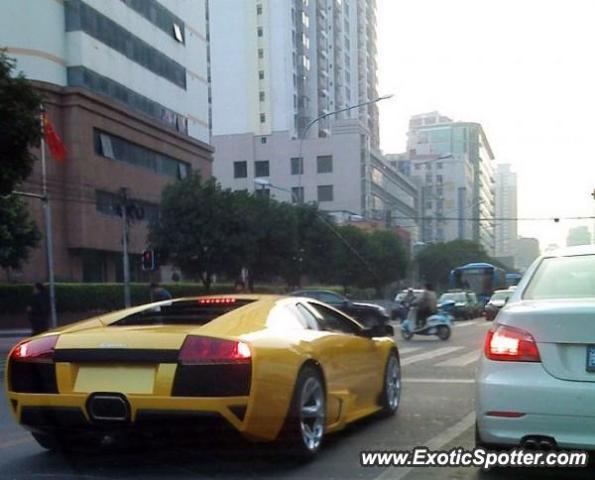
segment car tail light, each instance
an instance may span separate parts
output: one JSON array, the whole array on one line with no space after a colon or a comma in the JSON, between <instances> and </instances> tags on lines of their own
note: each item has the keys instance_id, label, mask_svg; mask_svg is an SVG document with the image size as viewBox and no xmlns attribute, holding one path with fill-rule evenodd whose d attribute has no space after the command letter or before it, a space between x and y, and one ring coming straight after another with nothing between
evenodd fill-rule
<instances>
[{"instance_id":1,"label":"car tail light","mask_svg":"<svg viewBox=\"0 0 595 480\"><path fill-rule=\"evenodd\" d=\"M52 335L25 341L17 345L12 352L11 358L13 361L37 363L54 363L54 350L58 337L57 335Z\"/></svg>"},{"instance_id":2,"label":"car tail light","mask_svg":"<svg viewBox=\"0 0 595 480\"><path fill-rule=\"evenodd\" d=\"M245 342L219 339L207 337L193 336L188 336L185 341L179 353L179 363L183 365L216 364L233 364L250 363L251 359L251 354L250 347Z\"/></svg>"},{"instance_id":3,"label":"car tail light","mask_svg":"<svg viewBox=\"0 0 595 480\"><path fill-rule=\"evenodd\" d=\"M236 303L236 299L234 298L199 298L197 302L201 305L228 305Z\"/></svg>"},{"instance_id":4,"label":"car tail light","mask_svg":"<svg viewBox=\"0 0 595 480\"><path fill-rule=\"evenodd\" d=\"M503 325L499 325L495 329L488 331L486 338L484 351L487 358L491 360L500 361L541 362L540 357L536 342L530 333L520 329Z\"/></svg>"}]
</instances>

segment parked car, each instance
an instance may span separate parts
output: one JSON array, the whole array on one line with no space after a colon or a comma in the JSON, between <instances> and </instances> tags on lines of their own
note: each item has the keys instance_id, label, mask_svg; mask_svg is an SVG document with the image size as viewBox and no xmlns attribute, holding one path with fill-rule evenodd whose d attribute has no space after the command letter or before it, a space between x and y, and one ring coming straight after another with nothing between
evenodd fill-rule
<instances>
[{"instance_id":1,"label":"parked car","mask_svg":"<svg viewBox=\"0 0 595 480\"><path fill-rule=\"evenodd\" d=\"M504 290L497 290L495 291L486 305L484 311L486 321L493 321L497 314L500 310L506 303L513 292L513 290L508 289Z\"/></svg>"},{"instance_id":2,"label":"parked car","mask_svg":"<svg viewBox=\"0 0 595 480\"><path fill-rule=\"evenodd\" d=\"M484 353L480 359L476 382L476 443L487 448L509 448L568 449L595 450L595 418L592 411L595 391L595 246L581 246L550 252L536 260L526 273L486 336Z\"/></svg>"},{"instance_id":3,"label":"parked car","mask_svg":"<svg viewBox=\"0 0 595 480\"><path fill-rule=\"evenodd\" d=\"M476 294L473 292L459 291L450 291L441 295L438 301L440 303L447 301L454 301L455 303L454 315L455 319L468 319L475 318L481 315L482 308L480 303L477 298Z\"/></svg>"},{"instance_id":4,"label":"parked car","mask_svg":"<svg viewBox=\"0 0 595 480\"><path fill-rule=\"evenodd\" d=\"M388 323L389 315L384 307L375 304L369 303L354 302L347 298L334 292L326 290L300 290L291 293L292 296L297 296L313 298L320 301L328 304L352 317L364 325L369 326Z\"/></svg>"}]
</instances>

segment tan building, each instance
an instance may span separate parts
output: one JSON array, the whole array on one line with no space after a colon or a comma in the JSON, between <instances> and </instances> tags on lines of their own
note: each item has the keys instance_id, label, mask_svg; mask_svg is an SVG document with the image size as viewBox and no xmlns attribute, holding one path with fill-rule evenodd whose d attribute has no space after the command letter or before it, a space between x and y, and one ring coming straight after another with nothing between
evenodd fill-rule
<instances>
[{"instance_id":1,"label":"tan building","mask_svg":"<svg viewBox=\"0 0 595 480\"><path fill-rule=\"evenodd\" d=\"M141 276L138 256L145 247L148 221L157 215L161 190L167 184L185 176L192 170L200 170L205 178L211 175L213 150L209 145L208 39L206 17L206 0L185 1L177 0L112 1L96 0L20 0L4 2L0 23L0 45L16 63L16 71L21 72L44 93L49 118L66 144L67 154L64 164L57 164L48 157L48 184L52 202L55 266L56 280L110 281L122 279L122 222L117 213L121 189L126 188L145 218L132 225L129 236L133 281ZM13 281L34 281L47 279L45 252L42 245L21 272L6 272L5 279ZM21 189L31 192L41 192L41 166L38 162L32 175ZM40 200L30 199L29 203L39 226L43 230Z\"/></svg>"},{"instance_id":2,"label":"tan building","mask_svg":"<svg viewBox=\"0 0 595 480\"><path fill-rule=\"evenodd\" d=\"M62 163L55 162L47 152L47 182L52 206L55 274L58 281L122 281L122 221L117 211L121 189L126 187L129 196L139 208L144 219L131 224L129 235L132 280L141 280L140 255L146 244L148 222L157 215L161 191L166 185L186 176L189 172L199 170L206 178L212 174L212 148L207 144L171 129L164 129L161 124L141 114L135 113L106 98L77 87L60 87L39 82L34 82L46 98L45 103L49 118L64 141L67 151L66 160ZM43 280L47 277L45 251L42 242L22 271L7 271L5 279L13 281L32 281ZM27 192L41 193L41 162L37 162L33 173L19 189ZM31 210L39 228L43 231L41 201L29 198Z\"/></svg>"}]
</instances>

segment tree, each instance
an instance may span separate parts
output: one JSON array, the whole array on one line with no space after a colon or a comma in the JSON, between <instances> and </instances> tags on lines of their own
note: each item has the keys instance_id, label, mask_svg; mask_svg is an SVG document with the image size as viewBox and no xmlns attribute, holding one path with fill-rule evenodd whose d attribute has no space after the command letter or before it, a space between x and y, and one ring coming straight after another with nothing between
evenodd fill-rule
<instances>
[{"instance_id":1,"label":"tree","mask_svg":"<svg viewBox=\"0 0 595 480\"><path fill-rule=\"evenodd\" d=\"M0 268L19 268L28 257L31 249L36 247L41 236L35 224L30 218L24 203L19 198L10 195L14 188L30 174L35 160L30 148L38 145L41 135L39 116L39 109L41 98L21 74L15 77L10 76L15 62L6 56L4 51L0 50L0 218Z\"/></svg>"},{"instance_id":2,"label":"tree","mask_svg":"<svg viewBox=\"0 0 595 480\"><path fill-rule=\"evenodd\" d=\"M456 240L449 242L430 245L421 250L416 258L419 267L419 271L421 278L434 284L438 287L443 289L447 288L448 284L449 274L452 269L465 264L475 262L486 262L494 264L498 266L497 262L489 256L480 244L469 240Z\"/></svg>"},{"instance_id":3,"label":"tree","mask_svg":"<svg viewBox=\"0 0 595 480\"><path fill-rule=\"evenodd\" d=\"M368 260L370 265L376 274L373 278L375 287L378 292L385 286L406 276L409 260L408 254L400 238L394 232L386 230L379 230L369 234L369 246Z\"/></svg>"},{"instance_id":4,"label":"tree","mask_svg":"<svg viewBox=\"0 0 595 480\"><path fill-rule=\"evenodd\" d=\"M31 153L30 148L38 146L42 134L39 115L39 110L42 99L36 92L22 74L10 76L15 62L7 57L4 51L0 50L0 166L0 196L11 193L14 187L30 175L36 157Z\"/></svg>"},{"instance_id":5,"label":"tree","mask_svg":"<svg viewBox=\"0 0 595 480\"><path fill-rule=\"evenodd\" d=\"M27 209L23 201L16 197L12 196L8 197L0 197L0 267L5 268L20 268L22 264L29 256L30 250L36 246L40 239L40 234L34 222L29 218Z\"/></svg>"},{"instance_id":6,"label":"tree","mask_svg":"<svg viewBox=\"0 0 595 480\"><path fill-rule=\"evenodd\" d=\"M162 193L161 212L159 221L150 225L149 240L152 247L158 250L163 259L170 261L188 275L199 277L208 292L214 273L230 270L232 265L239 267L244 245L242 245L244 224L241 218L234 213L236 204L233 193L229 190L224 190L212 179L203 182L199 173L193 173L184 179L165 188Z\"/></svg>"}]
</instances>

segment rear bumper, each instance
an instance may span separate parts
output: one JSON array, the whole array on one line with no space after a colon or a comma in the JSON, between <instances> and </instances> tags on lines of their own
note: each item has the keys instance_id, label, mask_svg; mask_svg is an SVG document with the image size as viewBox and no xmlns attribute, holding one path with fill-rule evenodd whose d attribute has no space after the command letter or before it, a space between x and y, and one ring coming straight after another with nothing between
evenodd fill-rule
<instances>
[{"instance_id":1,"label":"rear bumper","mask_svg":"<svg viewBox=\"0 0 595 480\"><path fill-rule=\"evenodd\" d=\"M585 449L595 449L595 382L577 382L560 380L548 374L540 363L512 362L494 362L481 358L476 387L476 407L478 431L481 441L490 444L516 446L528 435L540 435L552 437L561 448ZM517 418L505 418L488 412L517 412L523 415Z\"/></svg>"},{"instance_id":2,"label":"rear bumper","mask_svg":"<svg viewBox=\"0 0 595 480\"><path fill-rule=\"evenodd\" d=\"M75 433L90 433L102 431L128 430L137 432L180 431L196 432L206 430L210 432L223 431L236 431L247 436L246 414L250 397L202 398L190 398L158 397L135 395L124 396L130 408L125 418L116 420L94 419L90 411L88 394L29 395L9 392L8 395L14 414L21 425L29 430L41 432L54 431L65 431Z\"/></svg>"}]
</instances>

